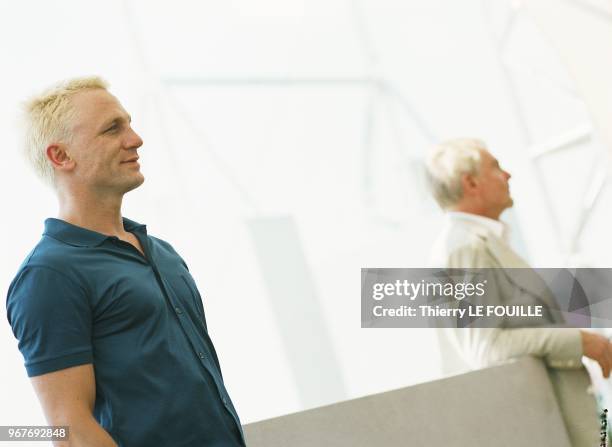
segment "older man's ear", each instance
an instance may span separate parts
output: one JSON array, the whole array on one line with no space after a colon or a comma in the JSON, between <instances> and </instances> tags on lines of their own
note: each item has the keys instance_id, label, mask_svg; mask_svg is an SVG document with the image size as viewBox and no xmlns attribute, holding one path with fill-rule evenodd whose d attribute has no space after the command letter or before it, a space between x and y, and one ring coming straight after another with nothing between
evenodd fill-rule
<instances>
[{"instance_id":1,"label":"older man's ear","mask_svg":"<svg viewBox=\"0 0 612 447\"><path fill-rule=\"evenodd\" d=\"M475 178L473 174L464 174L461 179L462 190L463 192L463 197L470 197L474 195L477 190L478 186L478 182Z\"/></svg>"}]
</instances>

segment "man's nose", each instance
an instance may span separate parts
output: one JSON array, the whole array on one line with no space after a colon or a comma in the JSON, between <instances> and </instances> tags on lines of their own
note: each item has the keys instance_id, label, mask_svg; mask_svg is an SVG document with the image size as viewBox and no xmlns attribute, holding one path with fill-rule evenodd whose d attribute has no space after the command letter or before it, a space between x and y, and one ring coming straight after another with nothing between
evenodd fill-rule
<instances>
[{"instance_id":1,"label":"man's nose","mask_svg":"<svg viewBox=\"0 0 612 447\"><path fill-rule=\"evenodd\" d=\"M129 134L126 138L125 145L126 149L136 149L142 146L143 145L143 141L141 137L132 129L130 127Z\"/></svg>"}]
</instances>

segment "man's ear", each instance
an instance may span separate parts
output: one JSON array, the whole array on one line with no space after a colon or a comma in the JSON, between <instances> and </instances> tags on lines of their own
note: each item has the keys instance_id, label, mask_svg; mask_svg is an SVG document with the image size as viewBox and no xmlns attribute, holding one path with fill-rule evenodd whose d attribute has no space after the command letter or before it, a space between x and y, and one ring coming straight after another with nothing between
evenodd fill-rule
<instances>
[{"instance_id":1,"label":"man's ear","mask_svg":"<svg viewBox=\"0 0 612 447\"><path fill-rule=\"evenodd\" d=\"M478 182L476 178L475 178L473 174L463 174L461 178L462 189L464 196L472 196L477 190L478 186Z\"/></svg>"},{"instance_id":2,"label":"man's ear","mask_svg":"<svg viewBox=\"0 0 612 447\"><path fill-rule=\"evenodd\" d=\"M46 156L51 162L54 167L60 169L69 169L73 167L75 163L70 156L66 149L66 145L59 143L53 143L46 148Z\"/></svg>"}]
</instances>

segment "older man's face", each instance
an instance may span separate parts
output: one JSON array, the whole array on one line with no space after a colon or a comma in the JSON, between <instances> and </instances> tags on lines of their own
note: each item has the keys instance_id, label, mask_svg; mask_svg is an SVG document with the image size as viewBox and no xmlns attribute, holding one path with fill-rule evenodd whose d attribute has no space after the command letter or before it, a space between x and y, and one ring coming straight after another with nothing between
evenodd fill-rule
<instances>
[{"instance_id":1,"label":"older man's face","mask_svg":"<svg viewBox=\"0 0 612 447\"><path fill-rule=\"evenodd\" d=\"M81 186L100 192L125 193L141 185L144 181L144 177L140 171L137 149L143 144L142 140L131 127L131 118L116 98L104 89L93 89L77 93L71 99L76 114L72 125L73 138L68 147L68 151L75 164L73 180Z\"/></svg>"},{"instance_id":2,"label":"older man's face","mask_svg":"<svg viewBox=\"0 0 612 447\"><path fill-rule=\"evenodd\" d=\"M477 179L480 191L480 197L485 206L490 210L493 215L498 215L507 208L513 206L513 200L510 194L509 184L510 174L501 168L497 159L491 155L488 151L483 149L481 152L481 162L479 172L475 178Z\"/></svg>"}]
</instances>

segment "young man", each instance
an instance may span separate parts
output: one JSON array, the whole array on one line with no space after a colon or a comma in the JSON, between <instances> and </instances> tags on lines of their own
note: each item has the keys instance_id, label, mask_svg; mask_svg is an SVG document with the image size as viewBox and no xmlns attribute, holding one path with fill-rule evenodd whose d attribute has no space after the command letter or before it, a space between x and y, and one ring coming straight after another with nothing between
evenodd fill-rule
<instances>
[{"instance_id":1,"label":"young man","mask_svg":"<svg viewBox=\"0 0 612 447\"><path fill-rule=\"evenodd\" d=\"M143 447L192 446L228 447L245 445L239 419L224 385L216 352L208 334L201 297L184 261L167 242L148 235L146 226L122 217L121 207L124 194L140 186L145 181L138 162L142 140L131 127L131 118L100 78L69 79L27 103L25 148L29 160L38 173L57 193L59 204L58 218L47 218L42 238L23 263L10 286L7 299L7 315L25 360L25 365L49 424L70 426L70 440L56 445L104 447L109 446Z\"/></svg>"},{"instance_id":2,"label":"young man","mask_svg":"<svg viewBox=\"0 0 612 447\"><path fill-rule=\"evenodd\" d=\"M513 268L530 269L529 265L511 249L506 240L506 227L499 219L502 212L513 205L509 187L510 174L504 170L482 141L473 139L458 139L442 143L431 152L427 165L428 179L435 199L446 213L446 224L433 249L431 265L444 268L499 268L500 278L505 278ZM459 350L468 367L475 368L486 366L515 357L530 355L542 358L549 368L549 372L573 446L578 447L596 444L598 437L597 412L594 398L586 393L590 381L581 361L583 355L598 362L605 377L609 377L612 366L612 346L604 336L571 328L515 328L481 328L447 329L440 332L440 341L444 357L453 357L453 347ZM516 291L517 278L513 277L507 290L510 294L521 293L526 302L543 302L547 297L533 295L528 284ZM458 365L452 365L447 372L452 372ZM563 322L554 320L551 325Z\"/></svg>"}]
</instances>

